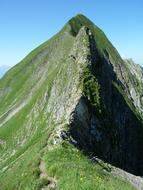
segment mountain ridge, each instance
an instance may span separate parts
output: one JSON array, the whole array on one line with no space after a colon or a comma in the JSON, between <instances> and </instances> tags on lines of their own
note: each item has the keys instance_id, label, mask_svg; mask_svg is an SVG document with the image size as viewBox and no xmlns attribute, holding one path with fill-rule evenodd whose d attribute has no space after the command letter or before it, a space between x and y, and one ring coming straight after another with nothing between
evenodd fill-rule
<instances>
[{"instance_id":1,"label":"mountain ridge","mask_svg":"<svg viewBox=\"0 0 143 190\"><path fill-rule=\"evenodd\" d=\"M10 66L6 65L2 65L1 67L0 65L0 78L2 78L6 72L10 69Z\"/></svg>"},{"instance_id":2,"label":"mountain ridge","mask_svg":"<svg viewBox=\"0 0 143 190\"><path fill-rule=\"evenodd\" d=\"M56 184L56 188L65 189L95 189L93 188L104 189L108 186L108 189L117 189L121 187L125 189L134 189L130 184L123 182L119 175L116 180L113 175L108 171L108 167L90 163L84 154L88 157L92 157L97 156L103 160L137 175L142 175L142 160L138 159L142 156L142 137L143 133L142 124L142 119L141 89L136 88L137 79L131 80L132 74L127 66L115 49L101 30L85 17L80 14L66 23L62 30L51 39L40 46L30 53L24 60L9 71L0 82L0 156L1 162L0 183L3 190L8 189L38 189L47 188L48 181L40 178L39 164L44 160L49 177L54 177ZM68 173L73 180L66 178L66 173L69 166L71 174ZM13 181L13 172L17 172L17 177ZM82 177L80 173L84 173L86 180L82 181ZM96 180L95 182L90 173L90 169ZM129 91L135 89L136 94ZM139 103L136 105L136 96ZM71 167L71 165L76 165L77 167ZM138 84L142 87L142 82Z\"/></svg>"}]
</instances>

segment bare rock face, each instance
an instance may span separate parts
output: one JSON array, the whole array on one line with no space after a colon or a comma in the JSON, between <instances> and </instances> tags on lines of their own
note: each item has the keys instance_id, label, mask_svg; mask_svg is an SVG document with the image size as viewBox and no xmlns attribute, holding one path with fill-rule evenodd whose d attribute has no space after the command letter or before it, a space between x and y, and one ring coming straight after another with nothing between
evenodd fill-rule
<instances>
[{"instance_id":1,"label":"bare rock face","mask_svg":"<svg viewBox=\"0 0 143 190\"><path fill-rule=\"evenodd\" d=\"M70 126L71 135L77 142L80 148L84 150L88 154L92 153L113 164L135 174L142 175L142 170L143 162L139 159L142 154L143 132L142 124L138 117L138 111L141 115L142 110L140 109L141 105L138 99L139 91L137 93L135 84L127 81L128 76L132 75L132 72L127 71L126 64L120 57L116 60L112 58L108 52L104 50L103 55L98 49L96 39L89 28L84 27L79 32L76 38L80 40L80 49L79 51L78 44L74 50L75 63L79 65L82 63L82 68L79 74L81 79L80 81L82 88L82 95L72 115ZM88 39L86 43L84 43L84 39ZM86 38L82 35L84 31ZM77 39L77 44L79 43Z\"/></svg>"},{"instance_id":2,"label":"bare rock face","mask_svg":"<svg viewBox=\"0 0 143 190\"><path fill-rule=\"evenodd\" d=\"M133 103L138 110L138 111L142 116L143 112L143 92L142 94L143 90L143 68L139 65L135 64L133 60L131 59L127 59L129 60L125 60L125 63L127 68L130 72L130 74L129 79L131 80L128 80L129 85L128 85L131 98L133 102Z\"/></svg>"}]
</instances>

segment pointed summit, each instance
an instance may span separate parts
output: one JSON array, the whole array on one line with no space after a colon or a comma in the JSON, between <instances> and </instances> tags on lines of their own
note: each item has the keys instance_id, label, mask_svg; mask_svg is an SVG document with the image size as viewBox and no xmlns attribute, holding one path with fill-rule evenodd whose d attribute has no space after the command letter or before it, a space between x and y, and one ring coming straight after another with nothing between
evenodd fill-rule
<instances>
[{"instance_id":1,"label":"pointed summit","mask_svg":"<svg viewBox=\"0 0 143 190\"><path fill-rule=\"evenodd\" d=\"M74 36L76 36L80 29L84 26L91 29L91 28L95 27L94 23L91 22L93 21L91 21L85 16L81 14L79 14L69 20L68 25L69 23L71 27L71 31Z\"/></svg>"},{"instance_id":2,"label":"pointed summit","mask_svg":"<svg viewBox=\"0 0 143 190\"><path fill-rule=\"evenodd\" d=\"M81 14L78 14L76 15L69 20L77 20L83 22L83 24L86 22L91 22L85 15ZM93 22L92 24L94 24Z\"/></svg>"},{"instance_id":3,"label":"pointed summit","mask_svg":"<svg viewBox=\"0 0 143 190\"><path fill-rule=\"evenodd\" d=\"M70 19L65 26L70 26L70 31L71 35L75 37L78 33L80 29L84 26L89 29L94 37L97 47L98 50L102 57L103 54L109 55L114 58L115 58L115 53L117 58L118 56L118 59L122 59L121 58L114 46L111 43L106 36L103 31L90 20L85 16L81 14L77 14L77 15Z\"/></svg>"}]
</instances>

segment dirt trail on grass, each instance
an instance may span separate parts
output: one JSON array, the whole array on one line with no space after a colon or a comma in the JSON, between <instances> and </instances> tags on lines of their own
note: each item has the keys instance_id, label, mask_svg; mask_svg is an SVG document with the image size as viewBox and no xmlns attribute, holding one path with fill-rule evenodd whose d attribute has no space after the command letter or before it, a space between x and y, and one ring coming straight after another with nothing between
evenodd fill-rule
<instances>
[{"instance_id":1,"label":"dirt trail on grass","mask_svg":"<svg viewBox=\"0 0 143 190\"><path fill-rule=\"evenodd\" d=\"M56 187L56 183L57 183L55 178L53 177L48 176L45 163L43 160L41 160L39 165L40 173L40 178L42 179L43 178L47 178L49 182L48 185L44 186L41 190L55 189Z\"/></svg>"},{"instance_id":2,"label":"dirt trail on grass","mask_svg":"<svg viewBox=\"0 0 143 190\"><path fill-rule=\"evenodd\" d=\"M45 162L41 160L39 167L40 171L40 178L43 178L46 177L44 178L48 177L46 169Z\"/></svg>"}]
</instances>

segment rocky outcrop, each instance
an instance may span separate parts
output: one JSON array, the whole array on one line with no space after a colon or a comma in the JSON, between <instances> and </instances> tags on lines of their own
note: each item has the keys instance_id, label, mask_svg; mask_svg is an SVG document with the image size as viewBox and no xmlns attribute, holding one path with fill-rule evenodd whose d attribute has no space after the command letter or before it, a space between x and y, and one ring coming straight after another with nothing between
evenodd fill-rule
<instances>
[{"instance_id":1,"label":"rocky outcrop","mask_svg":"<svg viewBox=\"0 0 143 190\"><path fill-rule=\"evenodd\" d=\"M84 150L87 154L91 153L97 155L104 160L130 172L138 175L142 175L143 165L143 161L139 158L143 156L142 150L143 140L142 141L143 133L143 126L136 113L135 104L131 102L130 92L130 88L128 83L122 72L124 69L124 65L118 65L118 63L114 64L115 60L111 62L110 57L108 52L107 52L101 56L99 51L96 45L96 41L93 35L89 28L84 28L85 33L88 37L88 42L83 48L88 49L88 53L84 54L84 58L81 63L87 62L82 68L82 72L80 74L82 79L81 82L83 86L83 90L82 95L74 111L71 116L70 131L71 135L78 143L80 148ZM123 68L122 70L118 69L118 73L114 71L118 68ZM75 56L77 60L79 56ZM81 31L77 34L80 35ZM99 92L97 94L97 88Z\"/></svg>"},{"instance_id":2,"label":"rocky outcrop","mask_svg":"<svg viewBox=\"0 0 143 190\"><path fill-rule=\"evenodd\" d=\"M142 94L143 90L143 68L139 65L135 64L133 60L131 59L127 59L129 60L125 60L125 65L126 63L127 70L129 70L128 79L128 86L130 94L131 100L132 100L134 105L137 109L140 114L143 115L143 92Z\"/></svg>"}]
</instances>

